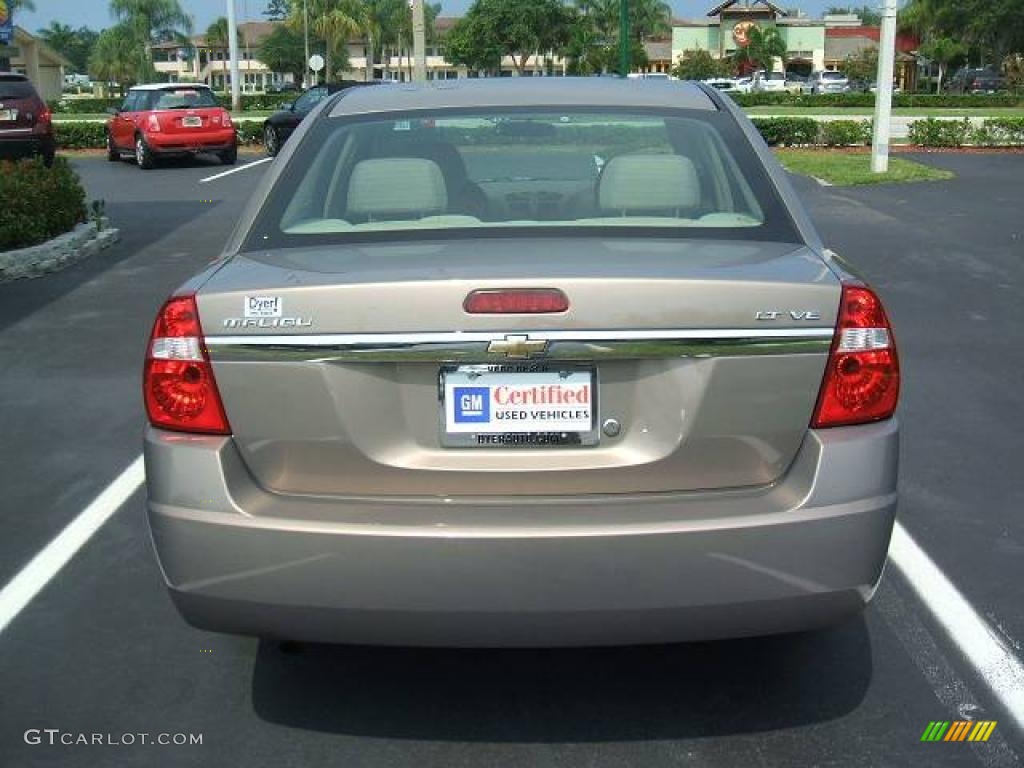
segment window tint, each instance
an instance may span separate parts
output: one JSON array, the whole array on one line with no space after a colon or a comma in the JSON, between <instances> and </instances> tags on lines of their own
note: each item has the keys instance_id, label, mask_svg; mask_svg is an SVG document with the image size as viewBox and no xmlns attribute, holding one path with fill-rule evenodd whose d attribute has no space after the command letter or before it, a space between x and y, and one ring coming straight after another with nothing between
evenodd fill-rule
<instances>
[{"instance_id":1,"label":"window tint","mask_svg":"<svg viewBox=\"0 0 1024 768\"><path fill-rule=\"evenodd\" d=\"M36 94L33 86L29 81L20 79L4 79L0 78L0 98L17 99L33 98Z\"/></svg>"},{"instance_id":2,"label":"window tint","mask_svg":"<svg viewBox=\"0 0 1024 768\"><path fill-rule=\"evenodd\" d=\"M126 97L121 107L121 111L126 112L132 112L137 111L137 105L141 94L137 91L130 91Z\"/></svg>"},{"instance_id":3,"label":"window tint","mask_svg":"<svg viewBox=\"0 0 1024 768\"><path fill-rule=\"evenodd\" d=\"M141 110L186 109L216 107L218 104L212 92L204 88L183 87L172 89L165 89L144 93L144 105L138 108Z\"/></svg>"},{"instance_id":4,"label":"window tint","mask_svg":"<svg viewBox=\"0 0 1024 768\"><path fill-rule=\"evenodd\" d=\"M571 233L596 228L665 230L671 233L727 230L740 238L793 238L792 226L751 147L732 118L721 113L703 113L701 117L670 114L512 112L482 113L455 110L396 117L324 120L294 156L256 222L253 236L261 243L298 244L318 238L341 241L370 233L378 240L402 233L459 230L476 233L556 227ZM733 148L740 149L744 160L740 163Z\"/></svg>"}]
</instances>

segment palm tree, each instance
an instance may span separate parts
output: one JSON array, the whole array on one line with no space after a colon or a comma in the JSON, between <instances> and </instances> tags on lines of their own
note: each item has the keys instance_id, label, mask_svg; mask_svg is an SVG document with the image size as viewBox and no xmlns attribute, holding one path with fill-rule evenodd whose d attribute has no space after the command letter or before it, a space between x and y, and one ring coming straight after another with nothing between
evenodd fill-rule
<instances>
[{"instance_id":1,"label":"palm tree","mask_svg":"<svg viewBox=\"0 0 1024 768\"><path fill-rule=\"evenodd\" d=\"M192 19L184 10L178 0L110 0L109 8L112 15L131 30L142 49L142 59L139 66L140 79L152 74L152 59L151 46L158 40L179 38L192 30Z\"/></svg>"},{"instance_id":2,"label":"palm tree","mask_svg":"<svg viewBox=\"0 0 1024 768\"><path fill-rule=\"evenodd\" d=\"M671 18L671 6L661 0L630 0L630 24L631 36L635 39L642 41L647 38L668 36L672 35Z\"/></svg>"},{"instance_id":3,"label":"palm tree","mask_svg":"<svg viewBox=\"0 0 1024 768\"><path fill-rule=\"evenodd\" d=\"M767 72L771 72L776 58L783 60L783 69L785 65L785 58L788 48L777 28L773 26L762 27L756 25L750 29L748 46L736 50L740 59L751 63Z\"/></svg>"},{"instance_id":4,"label":"palm tree","mask_svg":"<svg viewBox=\"0 0 1024 768\"><path fill-rule=\"evenodd\" d=\"M15 10L20 9L33 12L36 10L33 0L7 0L8 9Z\"/></svg>"},{"instance_id":5,"label":"palm tree","mask_svg":"<svg viewBox=\"0 0 1024 768\"><path fill-rule=\"evenodd\" d=\"M321 38L325 44L325 80L330 81L332 77L332 60L346 55L345 46L350 38L360 35L366 20L365 8L361 0L307 0L309 24L310 30ZM294 28L303 29L303 1L292 2L292 9L289 22Z\"/></svg>"},{"instance_id":6,"label":"palm tree","mask_svg":"<svg viewBox=\"0 0 1024 768\"><path fill-rule=\"evenodd\" d=\"M136 81L137 68L139 59L138 42L133 30L124 24L118 24L100 33L89 59L88 71L93 78L104 83L116 82L123 86Z\"/></svg>"},{"instance_id":7,"label":"palm tree","mask_svg":"<svg viewBox=\"0 0 1024 768\"><path fill-rule=\"evenodd\" d=\"M204 37L207 46L223 48L227 47L229 43L229 29L226 17L219 17L217 20L210 24L206 30Z\"/></svg>"},{"instance_id":8,"label":"palm tree","mask_svg":"<svg viewBox=\"0 0 1024 768\"><path fill-rule=\"evenodd\" d=\"M49 47L62 53L71 49L74 45L77 38L76 32L72 27L53 20L48 27L39 29L37 32L39 37L45 41Z\"/></svg>"}]
</instances>

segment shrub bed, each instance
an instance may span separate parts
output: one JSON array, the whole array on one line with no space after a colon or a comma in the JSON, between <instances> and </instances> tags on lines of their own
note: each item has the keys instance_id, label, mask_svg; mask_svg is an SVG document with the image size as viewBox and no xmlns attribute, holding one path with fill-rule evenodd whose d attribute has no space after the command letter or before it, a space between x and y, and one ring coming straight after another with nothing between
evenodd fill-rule
<instances>
[{"instance_id":1,"label":"shrub bed","mask_svg":"<svg viewBox=\"0 0 1024 768\"><path fill-rule=\"evenodd\" d=\"M840 146L871 145L873 120L837 120L820 123L820 134L819 139L820 143L831 147Z\"/></svg>"},{"instance_id":2,"label":"shrub bed","mask_svg":"<svg viewBox=\"0 0 1024 768\"><path fill-rule=\"evenodd\" d=\"M96 114L104 112L109 108L120 106L124 100L121 96L107 98L82 98L55 100L49 102L51 109L57 114ZM277 110L282 103L294 100L297 94L246 94L241 97L241 104L243 111L254 110ZM217 92L215 95L219 103L226 108L230 108L231 102L230 96Z\"/></svg>"},{"instance_id":3,"label":"shrub bed","mask_svg":"<svg viewBox=\"0 0 1024 768\"><path fill-rule=\"evenodd\" d=\"M21 248L39 244L68 231L86 219L85 194L78 177L65 159L58 157L51 168L46 168L40 160L0 161L0 198L4 203L0 208L0 251Z\"/></svg>"},{"instance_id":4,"label":"shrub bed","mask_svg":"<svg viewBox=\"0 0 1024 768\"><path fill-rule=\"evenodd\" d=\"M58 147L66 149L80 149L101 148L105 147L105 127L104 123L84 122L54 122L54 132Z\"/></svg>"},{"instance_id":5,"label":"shrub bed","mask_svg":"<svg viewBox=\"0 0 1024 768\"><path fill-rule=\"evenodd\" d=\"M794 146L813 145L819 143L820 123L812 118L799 117L761 118L753 117L752 121L767 143L772 146Z\"/></svg>"},{"instance_id":6,"label":"shrub bed","mask_svg":"<svg viewBox=\"0 0 1024 768\"><path fill-rule=\"evenodd\" d=\"M912 144L928 147L960 147L971 142L975 131L969 119L957 120L943 120L928 118L912 122L909 127L908 138Z\"/></svg>"},{"instance_id":7,"label":"shrub bed","mask_svg":"<svg viewBox=\"0 0 1024 768\"><path fill-rule=\"evenodd\" d=\"M760 92L747 94L732 94L732 98L742 107L765 106L819 107L851 108L856 107L874 107L876 94L867 93L821 94L815 95L784 92ZM1015 107L1024 106L1024 96L1006 93L986 95L926 94L894 94L893 107L918 108L964 108Z\"/></svg>"},{"instance_id":8,"label":"shrub bed","mask_svg":"<svg viewBox=\"0 0 1024 768\"><path fill-rule=\"evenodd\" d=\"M983 146L1024 146L1024 118L993 118L985 121L981 127L975 129L972 143Z\"/></svg>"}]
</instances>

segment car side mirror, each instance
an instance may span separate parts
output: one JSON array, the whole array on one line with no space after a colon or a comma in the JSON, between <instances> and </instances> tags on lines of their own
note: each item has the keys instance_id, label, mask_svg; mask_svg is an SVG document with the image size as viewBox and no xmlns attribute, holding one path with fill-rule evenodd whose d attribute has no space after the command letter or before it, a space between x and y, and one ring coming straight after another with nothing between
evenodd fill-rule
<instances>
[{"instance_id":1,"label":"car side mirror","mask_svg":"<svg viewBox=\"0 0 1024 768\"><path fill-rule=\"evenodd\" d=\"M116 116L120 114L121 110L117 107L107 107L105 111L108 115Z\"/></svg>"}]
</instances>

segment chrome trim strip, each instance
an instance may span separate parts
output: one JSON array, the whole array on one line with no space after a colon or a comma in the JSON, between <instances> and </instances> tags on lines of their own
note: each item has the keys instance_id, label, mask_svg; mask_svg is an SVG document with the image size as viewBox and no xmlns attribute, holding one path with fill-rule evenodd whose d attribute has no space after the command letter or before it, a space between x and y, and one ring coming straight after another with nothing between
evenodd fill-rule
<instances>
[{"instance_id":1,"label":"chrome trim strip","mask_svg":"<svg viewBox=\"0 0 1024 768\"><path fill-rule=\"evenodd\" d=\"M358 334L298 334L207 336L205 341L214 360L258 361L263 360L287 360L322 362L353 360L372 361L430 361L453 362L469 360L519 362L524 360L487 352L490 342L512 336L523 336L548 342L546 353L529 359L583 360L672 357L702 357L768 354L803 354L828 352L835 332L832 327L803 328L613 330L494 331Z\"/></svg>"}]
</instances>

